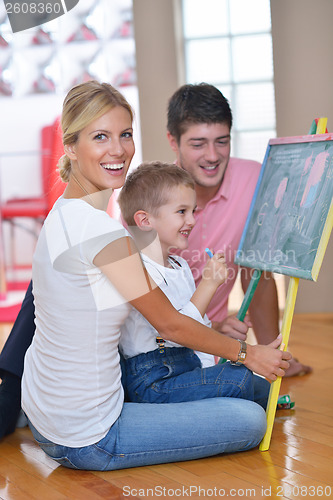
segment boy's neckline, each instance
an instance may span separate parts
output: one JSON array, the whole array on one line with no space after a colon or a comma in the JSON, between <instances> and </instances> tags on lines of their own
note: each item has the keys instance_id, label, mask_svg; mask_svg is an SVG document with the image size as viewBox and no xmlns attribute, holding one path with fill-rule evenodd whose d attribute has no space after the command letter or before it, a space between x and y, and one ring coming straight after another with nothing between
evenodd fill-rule
<instances>
[{"instance_id":1,"label":"boy's neckline","mask_svg":"<svg viewBox=\"0 0 333 500\"><path fill-rule=\"evenodd\" d=\"M168 265L165 265L165 263L158 262L157 260L152 258L151 256L146 254L145 252L141 252L143 256L152 261L158 265L164 268L169 269L178 269L182 268L182 266L180 262L174 256L170 255L168 255L167 262Z\"/></svg>"}]
</instances>

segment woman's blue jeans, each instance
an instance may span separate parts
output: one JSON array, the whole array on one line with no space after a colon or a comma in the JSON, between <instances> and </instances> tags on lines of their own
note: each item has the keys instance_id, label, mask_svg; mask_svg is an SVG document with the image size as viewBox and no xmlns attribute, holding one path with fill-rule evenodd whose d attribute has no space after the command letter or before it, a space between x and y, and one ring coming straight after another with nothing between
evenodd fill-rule
<instances>
[{"instance_id":1,"label":"woman's blue jeans","mask_svg":"<svg viewBox=\"0 0 333 500\"><path fill-rule=\"evenodd\" d=\"M124 385L127 399L132 402L143 403L174 403L219 397L241 398L256 402L266 409L270 387L269 382L263 378L255 375L243 365L238 366L232 365L228 362L207 368L201 368L201 363L198 357L191 349L181 347L179 348L164 348L163 351L156 350L124 360L122 366L125 377Z\"/></svg>"},{"instance_id":2,"label":"woman's blue jeans","mask_svg":"<svg viewBox=\"0 0 333 500\"><path fill-rule=\"evenodd\" d=\"M52 443L46 439L29 423L34 437L46 454L61 464L69 468L101 471L196 459L220 454L248 450L258 445L264 435L266 428L266 416L262 407L251 401L232 398L212 398L203 400L180 403L157 404L125 403L120 416L103 439L92 445L79 448L72 448Z\"/></svg>"}]
</instances>

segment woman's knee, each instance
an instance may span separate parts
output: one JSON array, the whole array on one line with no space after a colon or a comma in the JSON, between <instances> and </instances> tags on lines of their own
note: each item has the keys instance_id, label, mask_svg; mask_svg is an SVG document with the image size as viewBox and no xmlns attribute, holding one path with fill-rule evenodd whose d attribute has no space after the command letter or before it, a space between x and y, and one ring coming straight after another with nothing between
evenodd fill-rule
<instances>
[{"instance_id":1,"label":"woman's knee","mask_svg":"<svg viewBox=\"0 0 333 500\"><path fill-rule=\"evenodd\" d=\"M259 444L265 434L267 426L267 421L266 414L263 408L258 404L253 402L253 403L249 401L248 403L252 403L252 407L247 413L248 420L247 421L247 425L249 433L252 434L253 438L256 443L256 445Z\"/></svg>"},{"instance_id":2,"label":"woman's knee","mask_svg":"<svg viewBox=\"0 0 333 500\"><path fill-rule=\"evenodd\" d=\"M255 402L243 399L225 398L215 398L216 408L216 415L219 415L219 405L223 419L224 424L228 426L230 430L241 430L250 435L257 436L260 441L266 431L266 414L263 408Z\"/></svg>"}]
</instances>

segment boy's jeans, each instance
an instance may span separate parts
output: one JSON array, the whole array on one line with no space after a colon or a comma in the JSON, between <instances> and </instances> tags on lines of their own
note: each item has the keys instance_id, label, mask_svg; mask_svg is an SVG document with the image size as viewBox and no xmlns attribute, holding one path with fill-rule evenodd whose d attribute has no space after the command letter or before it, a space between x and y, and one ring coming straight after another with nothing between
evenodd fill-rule
<instances>
[{"instance_id":1,"label":"boy's jeans","mask_svg":"<svg viewBox=\"0 0 333 500\"><path fill-rule=\"evenodd\" d=\"M181 346L180 348L164 348L163 351L156 350L124 360L124 366L126 374L126 380L125 384L127 397L130 401L140 403L174 403L220 397L239 398L254 401L266 408L269 393L270 385L265 379L254 374L243 365L237 366L232 365L228 362L207 368L201 368L200 358L190 349Z\"/></svg>"},{"instance_id":2,"label":"boy's jeans","mask_svg":"<svg viewBox=\"0 0 333 500\"><path fill-rule=\"evenodd\" d=\"M32 433L43 450L52 458L68 468L94 470L111 470L155 464L196 459L223 453L230 453L250 449L258 445L264 435L266 428L266 416L264 410L258 405L250 401L231 398L212 398L204 400L183 403L149 404L125 403L121 414L103 439L97 443L79 448L71 448L53 443L45 438L29 423Z\"/></svg>"}]
</instances>

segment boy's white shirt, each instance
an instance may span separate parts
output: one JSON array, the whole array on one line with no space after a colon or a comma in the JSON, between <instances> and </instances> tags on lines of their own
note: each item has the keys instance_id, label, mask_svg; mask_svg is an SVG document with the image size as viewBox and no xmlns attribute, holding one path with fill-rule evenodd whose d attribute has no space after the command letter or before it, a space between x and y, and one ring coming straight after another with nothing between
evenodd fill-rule
<instances>
[{"instance_id":1,"label":"boy's white shirt","mask_svg":"<svg viewBox=\"0 0 333 500\"><path fill-rule=\"evenodd\" d=\"M148 272L154 281L168 298L172 304L179 312L192 318L207 326L211 327L211 322L206 315L203 318L195 305L190 300L195 290L195 285L192 273L188 264L184 259L178 256L174 257L181 267L174 264L174 267L170 268L160 264L143 253L141 253L142 259ZM133 307L125 322L121 327L120 350L124 357L128 358L157 349L156 337L158 333L156 329ZM203 367L213 366L215 363L214 356L206 353L196 352L201 361ZM165 347L181 347L180 345L170 341L165 341Z\"/></svg>"}]
</instances>

